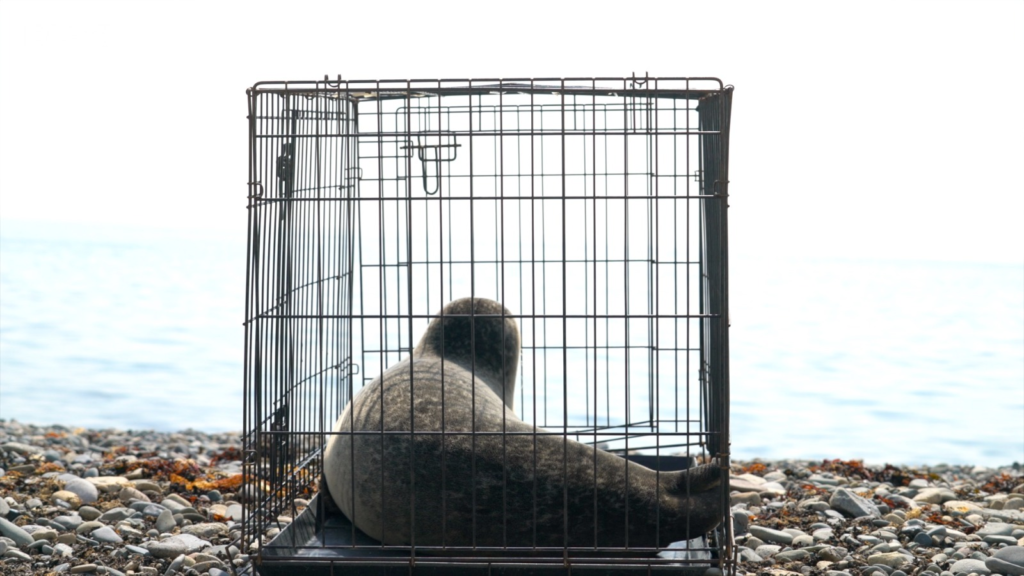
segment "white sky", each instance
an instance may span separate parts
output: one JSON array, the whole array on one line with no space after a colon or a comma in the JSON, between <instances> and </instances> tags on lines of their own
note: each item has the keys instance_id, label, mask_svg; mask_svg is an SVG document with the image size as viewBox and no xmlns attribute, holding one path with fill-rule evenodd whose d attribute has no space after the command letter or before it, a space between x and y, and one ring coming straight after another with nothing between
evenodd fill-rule
<instances>
[{"instance_id":1,"label":"white sky","mask_svg":"<svg viewBox=\"0 0 1024 576\"><path fill-rule=\"evenodd\" d=\"M761 258L796 255L972 261L1022 262L1024 252L1024 1L752 2L464 2L127 2L3 0L0 4L0 207L3 219L135 225L144 228L199 228L244 237L246 164L245 88L260 80L316 79L340 73L348 79L462 77L624 76L634 72L665 76L713 75L735 86L731 159L731 245L733 256Z\"/></svg>"}]
</instances>

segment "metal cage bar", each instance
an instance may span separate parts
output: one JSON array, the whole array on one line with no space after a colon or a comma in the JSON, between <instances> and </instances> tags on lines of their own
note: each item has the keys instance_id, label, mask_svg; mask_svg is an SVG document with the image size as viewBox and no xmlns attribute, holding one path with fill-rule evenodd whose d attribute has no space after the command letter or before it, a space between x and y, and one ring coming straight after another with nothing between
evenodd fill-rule
<instances>
[{"instance_id":1,"label":"metal cage bar","mask_svg":"<svg viewBox=\"0 0 1024 576\"><path fill-rule=\"evenodd\" d=\"M613 78L348 81L259 82L247 91L249 134L247 281L245 301L244 496L249 500L242 526L244 544L259 544L254 565L270 574L275 566L317 566L332 574L367 568L444 571L471 566L586 571L694 569L710 559L730 571L732 555L727 487L721 488L721 526L710 540L678 553L668 546L629 545L599 545L585 546L570 545L568 493L562 511L563 546L540 545L535 522L532 545L509 542L508 524L503 524L500 544L445 541L448 501L441 497L440 544L388 545L366 539L347 518L331 519L322 500L311 524L297 499L313 497L322 471L324 449L330 437L390 436L468 438L474 448L500 438L503 464L507 441L550 436L570 438L663 470L673 458L716 458L727 474L729 462L728 207L728 153L732 89L713 78ZM389 432L333 431L334 422L360 391L387 369L410 357L418 339L445 304L463 296L496 300L510 310L522 340L515 402L518 415L534 432L480 431L417 430ZM289 524L280 517L293 519L285 534L269 543L266 531ZM400 506L381 493L381 508ZM469 322L486 321L487 315L470 314Z\"/></svg>"}]
</instances>

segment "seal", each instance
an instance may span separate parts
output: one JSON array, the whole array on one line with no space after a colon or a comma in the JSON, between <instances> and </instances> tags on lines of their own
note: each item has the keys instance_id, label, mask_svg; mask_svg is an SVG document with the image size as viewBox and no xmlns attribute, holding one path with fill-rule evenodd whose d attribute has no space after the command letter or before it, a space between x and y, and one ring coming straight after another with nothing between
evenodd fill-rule
<instances>
[{"instance_id":1,"label":"seal","mask_svg":"<svg viewBox=\"0 0 1024 576\"><path fill-rule=\"evenodd\" d=\"M715 463L677 472L657 472L620 457L522 422L512 410L521 341L516 323L505 306L490 300L465 298L451 302L431 322L411 356L386 370L356 395L341 414L325 450L322 484L341 511L363 532L387 545L470 547L593 547L660 547L704 534L716 526L723 515L722 468Z\"/></svg>"}]
</instances>

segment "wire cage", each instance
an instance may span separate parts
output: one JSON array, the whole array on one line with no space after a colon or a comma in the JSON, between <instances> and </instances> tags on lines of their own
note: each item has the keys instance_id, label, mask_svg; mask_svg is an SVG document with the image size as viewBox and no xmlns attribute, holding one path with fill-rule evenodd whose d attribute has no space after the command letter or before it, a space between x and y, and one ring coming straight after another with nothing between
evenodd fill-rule
<instances>
[{"instance_id":1,"label":"wire cage","mask_svg":"<svg viewBox=\"0 0 1024 576\"><path fill-rule=\"evenodd\" d=\"M554 435L623 457L663 474L713 459L725 471L729 461L729 392L727 210L729 130L732 88L713 78L631 78L433 80L260 82L249 89L249 187L245 342L244 465L247 505L242 538L254 551L254 565L261 573L536 573L703 572L709 565L732 571L731 520L726 479L715 492L716 527L709 535L692 534L682 543L572 542L560 532L542 541L444 542L445 501L439 518L415 518L442 533L440 545L385 542L367 535L322 493L305 506L320 486L325 450L332 438L355 438L359 431L334 426L345 409L386 370L412 358L424 333L448 303L467 297L495 300L518 328L520 343L514 393L515 416L538 435ZM567 526L572 515L568 490L564 500L534 514L552 512ZM500 483L471 489L476 515L487 495L507 489ZM394 457L381 465L414 478L413 464ZM391 507L431 504L396 498ZM442 423L434 434L459 434ZM371 458L355 457L352 466L365 466ZM403 434L411 438L427 432L411 428ZM272 528L284 528L276 538L266 536Z\"/></svg>"}]
</instances>

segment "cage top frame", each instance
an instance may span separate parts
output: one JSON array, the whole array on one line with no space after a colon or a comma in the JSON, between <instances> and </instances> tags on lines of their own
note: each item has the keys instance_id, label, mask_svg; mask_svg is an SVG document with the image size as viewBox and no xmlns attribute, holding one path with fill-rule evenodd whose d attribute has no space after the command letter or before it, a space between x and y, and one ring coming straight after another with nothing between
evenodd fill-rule
<instances>
[{"instance_id":1,"label":"cage top frame","mask_svg":"<svg viewBox=\"0 0 1024 576\"><path fill-rule=\"evenodd\" d=\"M247 92L251 94L266 93L297 94L309 96L324 96L354 101L377 101L426 97L508 94L561 94L569 96L606 96L628 98L658 98L698 100L733 89L715 77L580 77L440 79L345 80L339 75L333 80L326 75L323 80L280 81L276 80L256 82Z\"/></svg>"}]
</instances>

